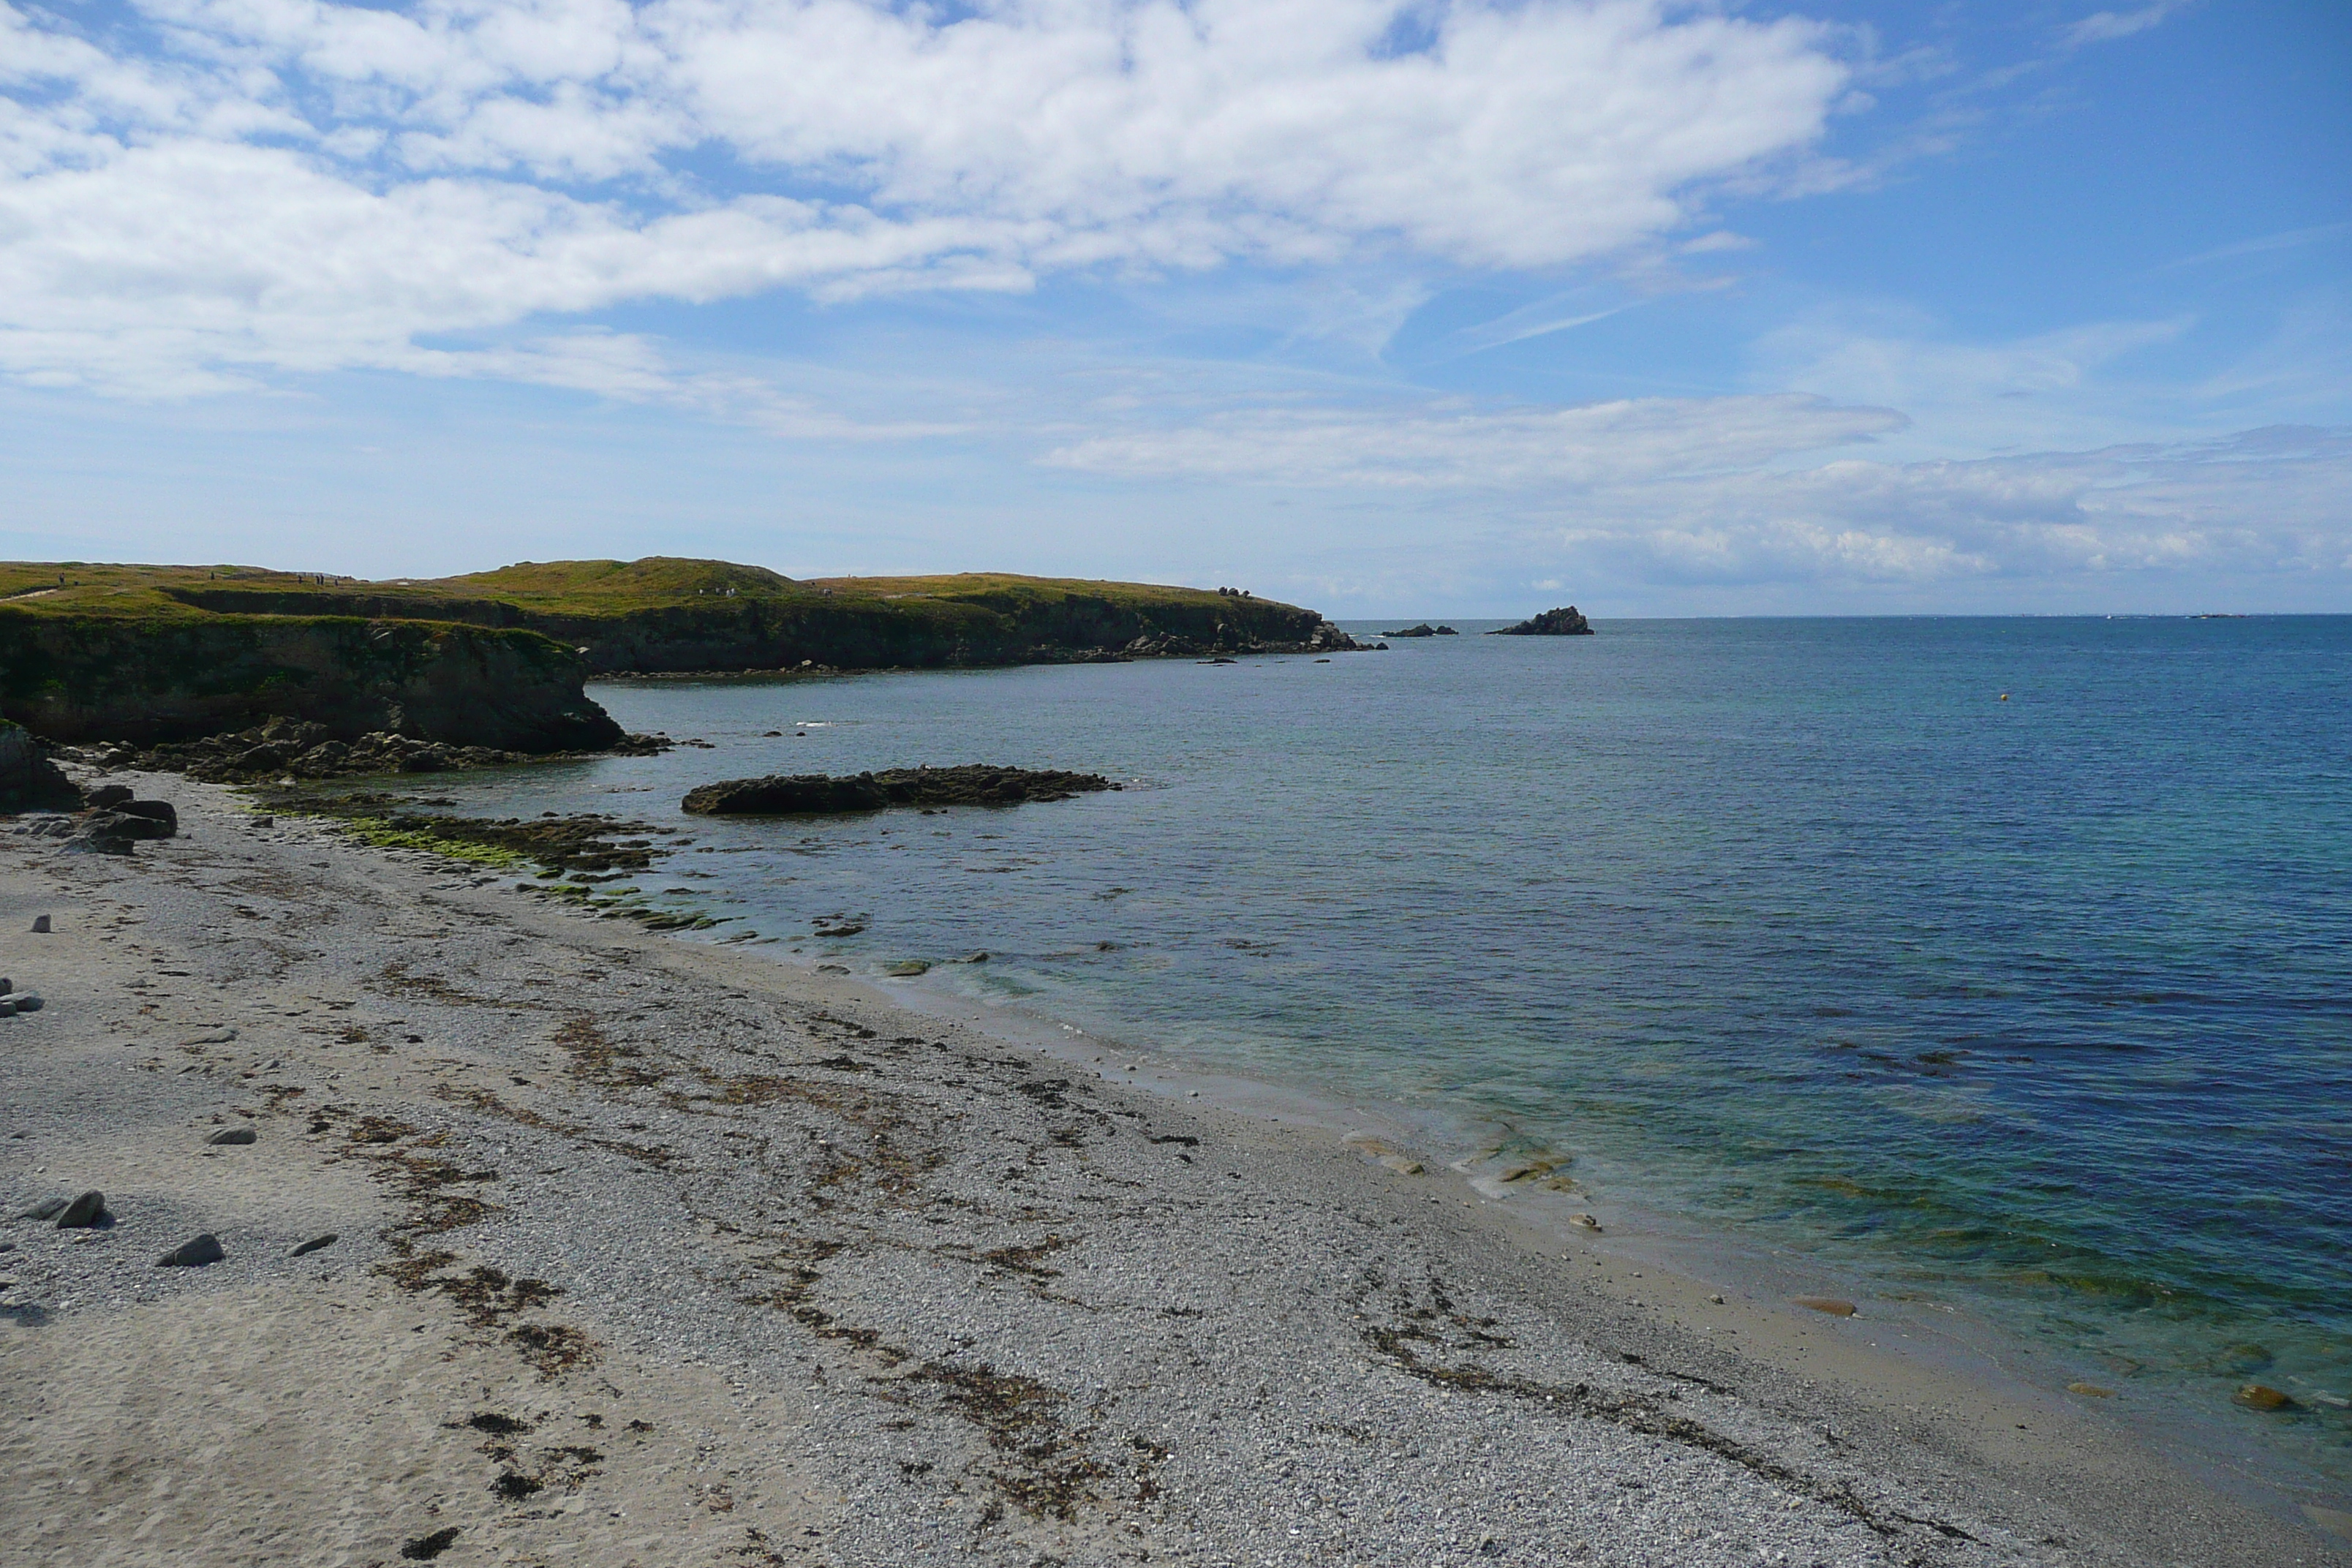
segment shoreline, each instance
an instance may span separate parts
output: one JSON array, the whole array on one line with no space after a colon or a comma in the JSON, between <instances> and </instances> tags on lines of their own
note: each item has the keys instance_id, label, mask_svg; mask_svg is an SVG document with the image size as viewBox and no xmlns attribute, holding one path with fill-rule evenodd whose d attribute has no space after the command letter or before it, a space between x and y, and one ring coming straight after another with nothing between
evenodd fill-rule
<instances>
[{"instance_id":1,"label":"shoreline","mask_svg":"<svg viewBox=\"0 0 2352 1568\"><path fill-rule=\"evenodd\" d=\"M2307 1504L2326 1510L2339 1500L2324 1480L2205 1413L2169 1413L2158 1404L2165 1389L2134 1400L2118 1388L2090 1395L2065 1385L2097 1380L2063 1370L2064 1350L2029 1369L2037 1351L2025 1338L1961 1304L1891 1297L1866 1272L1757 1240L1683 1213L1650 1208L1613 1189L1605 1198L1498 1180L1495 1173L1511 1166L1496 1147L1513 1135L1496 1120L1484 1137L1470 1120L1190 1065L1170 1051L1084 1030L1013 1000L995 1002L877 973L852 974L877 997L929 1016L953 1018L1087 1071L1108 1060L1097 1076L1170 1100L1192 1097L1226 1111L1273 1122L1310 1140L1337 1140L1373 1161L1391 1151L1422 1165L1445 1201L1531 1233L1538 1245L1569 1246L1605 1260L1603 1279L1697 1331L1738 1332L1742 1350L1765 1355L1785 1373L1822 1348L1812 1331L1829 1326L1841 1380L1885 1388L1908 1381L1949 1409L1980 1404L1979 1420L1997 1426L2017 1414L2087 1426L2251 1508L2295 1522ZM1843 1321L1793 1305L1800 1297L1849 1299L1862 1310ZM772 961L811 970L818 961L776 953ZM1587 1210L1604 1224L1589 1230L1576 1222Z\"/></svg>"},{"instance_id":2,"label":"shoreline","mask_svg":"<svg viewBox=\"0 0 2352 1568\"><path fill-rule=\"evenodd\" d=\"M1862 1353L1883 1319L1790 1321L1786 1363L1762 1344L1775 1316L1540 1231L1433 1178L1388 1172L1330 1133L1064 1069L1077 1065L767 954L583 919L431 856L360 848L315 821L257 828L225 788L142 778L180 806L188 835L120 862L0 838L1 931L57 910L53 937L8 936L0 956L52 1006L6 1025L9 1212L56 1184L104 1187L119 1224L89 1237L9 1225L0 1362L10 1407L35 1413L5 1439L11 1534L38 1542L37 1561L383 1561L446 1528L448 1563L499 1561L671 1562L1748 1563L2336 1562L2344 1546L2188 1479L2084 1415L1937 1387ZM197 1227L218 1233L230 1257L206 1269L152 1269L151 1258ZM213 1471L171 1482L173 1439L215 1437ZM251 1124L261 1146L202 1152L197 1128ZM297 1264L282 1255L311 1226L342 1239Z\"/></svg>"}]
</instances>

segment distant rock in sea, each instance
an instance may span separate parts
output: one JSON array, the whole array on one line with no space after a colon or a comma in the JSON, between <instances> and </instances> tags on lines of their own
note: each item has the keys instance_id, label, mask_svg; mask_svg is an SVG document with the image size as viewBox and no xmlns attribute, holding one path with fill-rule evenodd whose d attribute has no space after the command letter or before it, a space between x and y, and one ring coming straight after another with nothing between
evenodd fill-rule
<instances>
[{"instance_id":1,"label":"distant rock in sea","mask_svg":"<svg viewBox=\"0 0 2352 1568\"><path fill-rule=\"evenodd\" d=\"M1573 605L1545 611L1525 622L1486 634L1492 636L1594 636L1593 629L1585 616Z\"/></svg>"},{"instance_id":2,"label":"distant rock in sea","mask_svg":"<svg viewBox=\"0 0 2352 1568\"><path fill-rule=\"evenodd\" d=\"M1050 770L1026 770L983 763L936 768L898 769L839 777L819 774L781 775L724 782L698 787L685 795L681 808L695 815L811 815L866 812L898 805L991 805L1066 799L1082 793L1121 789L1121 785L1100 775Z\"/></svg>"},{"instance_id":3,"label":"distant rock in sea","mask_svg":"<svg viewBox=\"0 0 2352 1568\"><path fill-rule=\"evenodd\" d=\"M1457 629L1446 625L1432 626L1425 622L1404 629L1377 634L1383 637L1422 637L1440 636L1459 636Z\"/></svg>"}]
</instances>

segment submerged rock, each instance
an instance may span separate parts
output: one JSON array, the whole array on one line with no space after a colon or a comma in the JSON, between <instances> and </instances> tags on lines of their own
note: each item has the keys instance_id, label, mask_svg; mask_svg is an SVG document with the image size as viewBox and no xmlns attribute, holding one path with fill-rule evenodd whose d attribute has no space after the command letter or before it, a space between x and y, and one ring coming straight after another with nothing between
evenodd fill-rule
<instances>
[{"instance_id":1,"label":"submerged rock","mask_svg":"<svg viewBox=\"0 0 2352 1568\"><path fill-rule=\"evenodd\" d=\"M1853 1302L1841 1299L1823 1297L1800 1297L1793 1299L1794 1304L1828 1315L1843 1318L1855 1316L1858 1309Z\"/></svg>"},{"instance_id":2,"label":"submerged rock","mask_svg":"<svg viewBox=\"0 0 2352 1568\"><path fill-rule=\"evenodd\" d=\"M701 815L832 815L879 810L889 806L1002 805L1064 800L1082 793L1119 790L1122 786L1100 775L1053 770L1029 770L984 764L901 769L840 777L819 774L777 775L718 783L689 790L681 803L686 812Z\"/></svg>"},{"instance_id":3,"label":"submerged rock","mask_svg":"<svg viewBox=\"0 0 2352 1568\"><path fill-rule=\"evenodd\" d=\"M1573 605L1544 612L1524 622L1486 634L1491 636L1579 636L1596 635L1587 619Z\"/></svg>"},{"instance_id":4,"label":"submerged rock","mask_svg":"<svg viewBox=\"0 0 2352 1568\"><path fill-rule=\"evenodd\" d=\"M2232 1402L2243 1407L2266 1412L2292 1408L2295 1403L2290 1395L2273 1387L2259 1384L2248 1384L2239 1388L2232 1397Z\"/></svg>"}]
</instances>

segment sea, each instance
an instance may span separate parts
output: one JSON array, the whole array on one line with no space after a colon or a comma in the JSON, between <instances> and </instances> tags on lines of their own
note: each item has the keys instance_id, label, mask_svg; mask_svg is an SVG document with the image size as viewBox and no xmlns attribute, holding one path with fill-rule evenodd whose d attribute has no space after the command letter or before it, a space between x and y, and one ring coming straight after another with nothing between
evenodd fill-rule
<instances>
[{"instance_id":1,"label":"sea","mask_svg":"<svg viewBox=\"0 0 2352 1568\"><path fill-rule=\"evenodd\" d=\"M1623 1214L1882 1301L1979 1324L2022 1377L2099 1388L2241 1473L2343 1508L2352 1479L2352 616L1599 620L1592 637L1487 637L1488 621L1374 652L841 676L610 681L591 691L625 727L692 742L665 754L406 781L471 816L604 811L688 837L648 875L597 891L722 922L692 935L877 976L889 965L933 965L892 985L1142 1047L1190 1068L1393 1110L1447 1158L1549 1152L1602 1216ZM1057 803L827 820L709 820L679 812L686 788L721 778L974 762L1099 772L1124 787ZM2232 1403L2250 1382L2291 1396L2279 1411Z\"/></svg>"}]
</instances>

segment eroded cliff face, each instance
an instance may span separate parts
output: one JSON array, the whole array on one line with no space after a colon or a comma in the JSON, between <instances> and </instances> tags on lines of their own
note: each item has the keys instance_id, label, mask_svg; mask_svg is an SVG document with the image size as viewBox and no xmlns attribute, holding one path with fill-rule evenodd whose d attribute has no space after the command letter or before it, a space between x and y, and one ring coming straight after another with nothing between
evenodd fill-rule
<instances>
[{"instance_id":1,"label":"eroded cliff face","mask_svg":"<svg viewBox=\"0 0 2352 1568\"><path fill-rule=\"evenodd\" d=\"M219 616L197 620L151 620L34 614L0 607L0 710L47 740L69 742L115 739L150 744L241 730L280 716L314 722L343 740L382 731L464 745L533 753L604 748L621 739L622 730L582 689L588 667L573 649L530 630L334 617Z\"/></svg>"},{"instance_id":2,"label":"eroded cliff face","mask_svg":"<svg viewBox=\"0 0 2352 1568\"><path fill-rule=\"evenodd\" d=\"M1209 604L1167 603L1140 607L1081 594L1045 598L1014 594L896 599L833 595L820 588L655 605L615 613L566 613L501 601L282 589L168 589L178 602L218 613L271 616L362 615L424 617L484 627L531 629L582 650L590 674L793 668L806 663L838 669L1019 664L1105 656L1321 649L1348 643L1314 611L1237 595ZM909 613L908 600L922 599L919 613Z\"/></svg>"}]
</instances>

